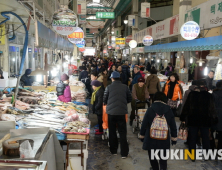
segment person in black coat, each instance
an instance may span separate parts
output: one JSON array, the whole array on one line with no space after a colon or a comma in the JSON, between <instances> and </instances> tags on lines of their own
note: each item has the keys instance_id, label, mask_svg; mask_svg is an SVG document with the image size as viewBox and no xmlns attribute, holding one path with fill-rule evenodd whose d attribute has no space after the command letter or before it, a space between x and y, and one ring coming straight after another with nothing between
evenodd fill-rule
<instances>
[{"instance_id":1,"label":"person in black coat","mask_svg":"<svg viewBox=\"0 0 222 170\"><path fill-rule=\"evenodd\" d=\"M216 109L218 118L218 124L217 122L216 126L210 128L214 131L216 130L218 134L217 136L218 138L218 143L217 150L222 149L222 80L221 80L219 81L218 81L216 85L216 89L214 90L213 91L213 96ZM212 135L214 146L213 144L213 148L212 146L211 149L215 149L216 148L214 139L213 135Z\"/></svg>"},{"instance_id":2,"label":"person in black coat","mask_svg":"<svg viewBox=\"0 0 222 170\"><path fill-rule=\"evenodd\" d=\"M99 135L103 134L103 129L102 125L103 121L102 122L103 108L103 101L104 89L100 86L102 86L101 82L100 82L96 80L95 80L91 82L92 87L94 91L91 98L91 103L93 107L93 113L97 115L98 120L99 128L96 132L96 133L94 134Z\"/></svg>"},{"instance_id":3,"label":"person in black coat","mask_svg":"<svg viewBox=\"0 0 222 170\"><path fill-rule=\"evenodd\" d=\"M197 84L198 88L197 88L193 91L190 92L182 110L182 112L180 118L181 121L186 124L186 125L189 129L189 150L196 149L196 143L198 136L198 132L200 131L202 139L203 147L203 149L207 149L206 150L210 149L210 145L209 130L212 125L216 123L217 117L216 111L212 94L208 93L208 88L207 90L206 82L203 80L198 80ZM194 161L196 160L191 160Z\"/></svg>"},{"instance_id":4,"label":"person in black coat","mask_svg":"<svg viewBox=\"0 0 222 170\"><path fill-rule=\"evenodd\" d=\"M143 120L140 133L140 138L144 138L143 147L144 150L148 150L148 153L151 165L153 169L153 170L157 170L161 169L162 170L166 170L167 168L167 160L159 160L159 164L155 158L155 160L151 160L151 149L157 150L158 149L163 149L164 151L164 157L166 154L166 149L170 149L170 139L172 145L176 145L177 141L177 130L176 123L174 117L174 115L171 109L167 104L167 98L165 94L161 92L158 92L154 95L152 107L148 108ZM166 119L167 123L169 127L168 134L168 136L166 140L162 140L152 139L150 136L150 129L153 121L157 114L160 116L164 115Z\"/></svg>"},{"instance_id":5,"label":"person in black coat","mask_svg":"<svg viewBox=\"0 0 222 170\"><path fill-rule=\"evenodd\" d=\"M207 85L208 90L212 90L216 87L213 86L213 80L215 72L212 70L210 70L208 75L205 80Z\"/></svg>"}]
</instances>

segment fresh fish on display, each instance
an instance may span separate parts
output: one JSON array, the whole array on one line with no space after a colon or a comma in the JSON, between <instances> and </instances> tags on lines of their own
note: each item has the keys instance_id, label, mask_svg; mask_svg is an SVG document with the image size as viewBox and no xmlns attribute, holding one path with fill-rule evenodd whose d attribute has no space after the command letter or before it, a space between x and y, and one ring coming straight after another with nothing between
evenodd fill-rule
<instances>
[{"instance_id":1,"label":"fresh fish on display","mask_svg":"<svg viewBox=\"0 0 222 170\"><path fill-rule=\"evenodd\" d=\"M7 107L7 108L6 112L9 113L17 115L20 114L29 114L30 112L18 109L14 107Z\"/></svg>"}]
</instances>

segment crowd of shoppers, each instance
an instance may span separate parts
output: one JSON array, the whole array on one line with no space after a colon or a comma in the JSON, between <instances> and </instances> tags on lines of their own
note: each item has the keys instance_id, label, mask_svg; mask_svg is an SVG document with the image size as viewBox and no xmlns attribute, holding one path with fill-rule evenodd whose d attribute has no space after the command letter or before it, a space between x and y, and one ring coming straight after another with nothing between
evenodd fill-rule
<instances>
[{"instance_id":1,"label":"crowd of shoppers","mask_svg":"<svg viewBox=\"0 0 222 170\"><path fill-rule=\"evenodd\" d=\"M134 66L131 74L130 68L127 62L111 60L90 61L84 60L84 66L80 68L81 72L79 78L80 81L84 82L90 93L88 78L91 82L91 88L92 92L91 99L92 111L97 115L99 127L94 134L99 135L103 134L102 124L103 106L106 106L106 112L108 115L109 137L110 150L111 154L116 155L118 150L117 129L120 136L120 145L122 158L126 158L129 152L129 148L127 140L127 133L126 114L128 114L127 104L130 103L132 108L129 122L131 127L135 118L135 108L145 108L145 102L150 103L143 120L140 133L140 138L143 139L143 149L148 151L151 166L153 170L167 170L167 160L151 160L151 149L163 149L166 156L166 149L170 149L170 140L172 145L176 145L177 141L177 130L175 118L178 114L177 107L179 103L183 105L180 114L180 120L188 129L188 136L186 144L188 144L190 150L196 149L196 144L199 143L201 138L203 149L222 149L222 143L222 81L217 82L216 89L213 85L214 72L210 71L206 79L192 81L192 85L184 94L178 74L174 73L174 69L171 63L169 63L166 71L169 78L161 90L160 81L157 75L157 70L148 63L146 68L150 75L146 78L144 71L144 67ZM156 117L165 118L169 129L166 140L159 140L151 137L150 130ZM213 133L217 132L218 146L215 145L215 139ZM85 76L87 71L88 76Z\"/></svg>"}]
</instances>

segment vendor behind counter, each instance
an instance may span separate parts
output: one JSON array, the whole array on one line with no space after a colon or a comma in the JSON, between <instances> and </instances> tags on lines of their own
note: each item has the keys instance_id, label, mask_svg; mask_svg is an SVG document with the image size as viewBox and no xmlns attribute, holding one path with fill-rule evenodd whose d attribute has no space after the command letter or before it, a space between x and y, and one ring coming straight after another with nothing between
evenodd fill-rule
<instances>
[{"instance_id":1,"label":"vendor behind counter","mask_svg":"<svg viewBox=\"0 0 222 170\"><path fill-rule=\"evenodd\" d=\"M71 102L71 92L69 84L69 76L67 74L63 74L61 77L61 79L60 84L59 82L56 88L58 99L59 100L66 103L69 102Z\"/></svg>"}]
</instances>

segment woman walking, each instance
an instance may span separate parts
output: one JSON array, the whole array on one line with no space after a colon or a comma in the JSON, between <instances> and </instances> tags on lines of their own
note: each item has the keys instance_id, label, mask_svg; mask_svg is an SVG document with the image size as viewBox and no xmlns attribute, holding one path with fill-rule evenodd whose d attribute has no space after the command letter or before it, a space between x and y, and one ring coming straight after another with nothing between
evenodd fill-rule
<instances>
[{"instance_id":1,"label":"woman walking","mask_svg":"<svg viewBox=\"0 0 222 170\"><path fill-rule=\"evenodd\" d=\"M167 82L165 84L163 88L163 92L164 92L168 99L168 104L171 108L174 114L174 116L176 116L177 102L179 99L181 104L182 104L183 90L179 82L179 77L176 73L172 73L169 78Z\"/></svg>"},{"instance_id":2,"label":"woman walking","mask_svg":"<svg viewBox=\"0 0 222 170\"><path fill-rule=\"evenodd\" d=\"M163 150L163 156L166 156L166 150L171 148L170 147L170 140L172 145L176 145L177 141L177 129L176 124L173 113L171 109L167 104L167 98L165 94L161 92L157 92L154 96L153 100L154 102L150 108L148 108L143 120L141 129L140 134L140 138L144 138L143 147L144 150L148 150L148 152L150 163L152 167L152 170L167 170L167 160L164 160L160 159L159 161L156 159L151 159L151 150L155 150L159 149ZM158 116L162 117L160 118L165 118L169 129L168 130L167 135L165 140L161 140L155 139L151 136L151 130L154 119ZM159 158L160 156L160 151L159 153Z\"/></svg>"},{"instance_id":3,"label":"woman walking","mask_svg":"<svg viewBox=\"0 0 222 170\"><path fill-rule=\"evenodd\" d=\"M156 92L160 92L160 81L158 77L157 76L157 71L155 68L150 70L151 75L147 77L146 82L146 86L148 89L148 91L150 95L150 102L152 101L153 103L153 97Z\"/></svg>"}]
</instances>

